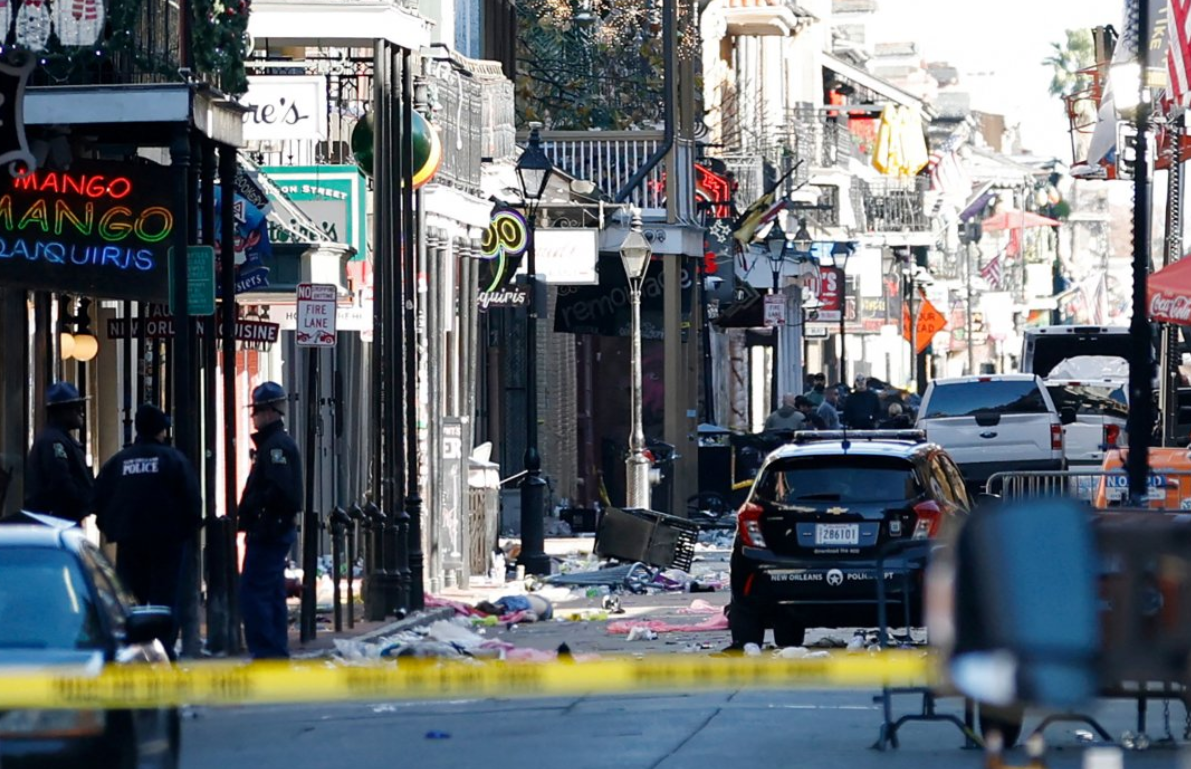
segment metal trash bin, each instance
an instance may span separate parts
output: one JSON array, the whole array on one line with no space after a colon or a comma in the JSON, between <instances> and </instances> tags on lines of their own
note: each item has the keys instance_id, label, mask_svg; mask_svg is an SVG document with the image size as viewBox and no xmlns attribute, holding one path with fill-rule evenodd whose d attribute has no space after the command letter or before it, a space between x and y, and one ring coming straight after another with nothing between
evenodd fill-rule
<instances>
[{"instance_id":1,"label":"metal trash bin","mask_svg":"<svg viewBox=\"0 0 1191 769\"><path fill-rule=\"evenodd\" d=\"M649 510L608 508L600 520L592 550L596 556L630 562L639 562L660 568L677 568L688 572L693 562L699 528L697 524L683 518Z\"/></svg>"}]
</instances>

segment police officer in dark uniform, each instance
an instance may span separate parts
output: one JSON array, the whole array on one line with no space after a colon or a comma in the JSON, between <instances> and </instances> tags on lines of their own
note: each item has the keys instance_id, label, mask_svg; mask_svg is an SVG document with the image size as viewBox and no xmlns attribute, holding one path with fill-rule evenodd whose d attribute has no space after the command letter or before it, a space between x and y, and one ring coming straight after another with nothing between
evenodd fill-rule
<instances>
[{"instance_id":1,"label":"police officer in dark uniform","mask_svg":"<svg viewBox=\"0 0 1191 769\"><path fill-rule=\"evenodd\" d=\"M35 439L25 465L25 495L23 510L50 515L79 522L92 512L94 477L86 463L83 447L70 433L83 427L85 399L70 382L55 382L46 391L47 424Z\"/></svg>"},{"instance_id":2,"label":"police officer in dark uniform","mask_svg":"<svg viewBox=\"0 0 1191 769\"><path fill-rule=\"evenodd\" d=\"M238 509L238 530L246 532L246 549L241 577L240 597L246 642L253 659L288 657L288 617L284 571L287 557L296 539L297 517L303 506L303 486L301 462L296 444L285 430L284 419L287 396L283 388L275 382L265 382L253 390L251 408L255 433L251 436L255 446L252 466Z\"/></svg>"},{"instance_id":3,"label":"police officer in dark uniform","mask_svg":"<svg viewBox=\"0 0 1191 769\"><path fill-rule=\"evenodd\" d=\"M114 455L103 465L97 480L95 498L97 525L109 540L117 544L117 573L140 603L167 606L173 609L175 617L174 631L168 641L176 635L181 604L179 589L188 548L193 547L196 533L202 521L202 501L197 475L191 462L179 451L165 442L170 418L156 406L145 404L138 408L134 420L137 436L134 443ZM166 642L167 650L172 653L172 643Z\"/></svg>"}]
</instances>

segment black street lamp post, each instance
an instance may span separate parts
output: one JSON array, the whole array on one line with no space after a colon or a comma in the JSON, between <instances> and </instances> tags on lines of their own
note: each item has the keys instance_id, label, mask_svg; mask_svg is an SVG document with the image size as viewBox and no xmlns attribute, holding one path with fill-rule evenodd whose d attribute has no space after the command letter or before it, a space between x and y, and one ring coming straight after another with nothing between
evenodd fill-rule
<instances>
[{"instance_id":1,"label":"black street lamp post","mask_svg":"<svg viewBox=\"0 0 1191 769\"><path fill-rule=\"evenodd\" d=\"M846 271L848 259L853 250L852 244L837 241L832 248L832 256L834 264L839 270L839 278L841 282L839 289L840 308L839 317L839 328L840 354L839 358L840 382L848 383L846 368L847 357L846 348L846 320L847 298L847 276Z\"/></svg>"},{"instance_id":2,"label":"black street lamp post","mask_svg":"<svg viewBox=\"0 0 1191 769\"><path fill-rule=\"evenodd\" d=\"M527 287L529 294L525 337L526 349L526 416L527 438L524 462L525 474L520 485L521 509L521 554L518 562L528 574L550 574L550 561L544 550L544 512L545 482L541 473L541 459L538 449L537 358L537 336L538 300L536 268L536 216L554 167L541 145L540 123L530 123L531 132L527 146L518 161L516 168L525 207L528 239L527 250Z\"/></svg>"},{"instance_id":3,"label":"black street lamp post","mask_svg":"<svg viewBox=\"0 0 1191 769\"><path fill-rule=\"evenodd\" d=\"M765 238L766 256L770 264L772 279L771 294L777 296L781 293L780 281L785 254L788 244L785 232L778 221L774 222ZM781 376L781 365L789 363L783 360L780 352L781 344L781 327L773 327L773 358L772 405L774 409L780 405L785 378Z\"/></svg>"}]
</instances>

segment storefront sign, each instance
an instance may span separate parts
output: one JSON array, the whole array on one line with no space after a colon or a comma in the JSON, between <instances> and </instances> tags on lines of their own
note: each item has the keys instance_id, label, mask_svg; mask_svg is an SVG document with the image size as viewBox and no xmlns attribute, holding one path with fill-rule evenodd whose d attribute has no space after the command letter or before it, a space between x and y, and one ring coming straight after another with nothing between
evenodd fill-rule
<instances>
[{"instance_id":1,"label":"storefront sign","mask_svg":"<svg viewBox=\"0 0 1191 769\"><path fill-rule=\"evenodd\" d=\"M323 166L269 166L262 169L271 181L320 229L333 241L355 247L356 259L363 260L368 252L366 214L367 194L365 178L354 165L327 165ZM273 243L293 242L296 238L277 223L269 222L269 237Z\"/></svg>"},{"instance_id":2,"label":"storefront sign","mask_svg":"<svg viewBox=\"0 0 1191 769\"><path fill-rule=\"evenodd\" d=\"M597 285L599 281L596 266L598 254L598 231L593 228L540 228L535 231L535 268L538 279L548 284L561 285ZM523 259L517 273L524 273L527 266Z\"/></svg>"},{"instance_id":3,"label":"storefront sign","mask_svg":"<svg viewBox=\"0 0 1191 769\"><path fill-rule=\"evenodd\" d=\"M489 226L484 233L482 244L481 257L484 261L480 264L479 285L482 292L492 292L507 284L518 270L522 257L528 245L528 230L526 220L520 212L510 208L497 208L492 214Z\"/></svg>"},{"instance_id":4,"label":"storefront sign","mask_svg":"<svg viewBox=\"0 0 1191 769\"><path fill-rule=\"evenodd\" d=\"M279 324L265 321L236 320L235 337L237 341L273 344L278 341L280 328ZM143 327L145 337L149 339L159 339L172 338L175 334L173 316L162 315L143 318L131 318L131 338L140 338ZM115 340L129 338L129 322L123 319L107 319L107 338ZM218 333L222 338L222 322L217 322ZM198 334L202 336L202 325L198 325Z\"/></svg>"},{"instance_id":5,"label":"storefront sign","mask_svg":"<svg viewBox=\"0 0 1191 769\"><path fill-rule=\"evenodd\" d=\"M164 166L77 160L69 171L38 171L17 180L0 173L0 284L85 294L103 298L165 301L168 287L168 256L175 225L170 198L161 191L172 189L172 176Z\"/></svg>"},{"instance_id":6,"label":"storefront sign","mask_svg":"<svg viewBox=\"0 0 1191 769\"><path fill-rule=\"evenodd\" d=\"M248 91L239 99L245 108L243 137L245 141L322 140L327 139L327 122L326 81L323 76L248 76Z\"/></svg>"},{"instance_id":7,"label":"storefront sign","mask_svg":"<svg viewBox=\"0 0 1191 769\"><path fill-rule=\"evenodd\" d=\"M521 285L516 285L499 288L493 291L482 291L478 293L477 298L481 312L494 307L523 307L529 304L529 292L527 286Z\"/></svg>"},{"instance_id":8,"label":"storefront sign","mask_svg":"<svg viewBox=\"0 0 1191 769\"><path fill-rule=\"evenodd\" d=\"M842 309L845 290L845 284L843 270L837 267L819 267L820 279L818 297L820 304L816 319L822 322L839 322Z\"/></svg>"}]
</instances>

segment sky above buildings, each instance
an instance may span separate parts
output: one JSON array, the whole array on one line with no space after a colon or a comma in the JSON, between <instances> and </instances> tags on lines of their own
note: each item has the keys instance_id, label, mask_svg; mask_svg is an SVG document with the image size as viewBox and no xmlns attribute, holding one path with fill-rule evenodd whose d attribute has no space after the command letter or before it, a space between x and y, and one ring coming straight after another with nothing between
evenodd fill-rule
<instances>
[{"instance_id":1,"label":"sky above buildings","mask_svg":"<svg viewBox=\"0 0 1191 769\"><path fill-rule=\"evenodd\" d=\"M1120 31L1124 0L1000 0L996 3L982 3L975 0L878 0L879 9L869 24L869 43L917 41L925 61L947 61L961 72L957 88L971 92L973 109L1005 114L1011 124L1020 121L1024 147L1039 155L1053 155L1071 164L1070 138L1062 100L1048 93L1052 69L1041 62L1052 52L1051 43L1065 41L1065 30L1111 25Z\"/></svg>"}]
</instances>

